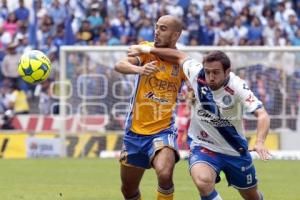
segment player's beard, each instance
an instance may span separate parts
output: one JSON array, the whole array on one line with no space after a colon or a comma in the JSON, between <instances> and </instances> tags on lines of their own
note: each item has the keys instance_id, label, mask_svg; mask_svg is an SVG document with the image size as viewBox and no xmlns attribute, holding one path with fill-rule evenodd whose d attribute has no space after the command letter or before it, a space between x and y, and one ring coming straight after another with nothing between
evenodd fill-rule
<instances>
[{"instance_id":1,"label":"player's beard","mask_svg":"<svg viewBox=\"0 0 300 200\"><path fill-rule=\"evenodd\" d=\"M208 85L210 89L215 91L216 90L220 89L221 88L223 84L221 83L215 83L209 84L208 82Z\"/></svg>"},{"instance_id":2,"label":"player's beard","mask_svg":"<svg viewBox=\"0 0 300 200\"><path fill-rule=\"evenodd\" d=\"M163 42L165 41L160 39L156 37L155 36L154 43L155 48L156 47L165 48L169 47L169 43L165 42Z\"/></svg>"}]
</instances>

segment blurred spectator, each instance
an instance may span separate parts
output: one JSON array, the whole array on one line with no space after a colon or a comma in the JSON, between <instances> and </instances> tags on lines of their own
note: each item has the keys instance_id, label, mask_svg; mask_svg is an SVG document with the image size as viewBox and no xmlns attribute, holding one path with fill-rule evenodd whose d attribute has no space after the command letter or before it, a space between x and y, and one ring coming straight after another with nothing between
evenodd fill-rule
<instances>
[{"instance_id":1,"label":"blurred spectator","mask_svg":"<svg viewBox=\"0 0 300 200\"><path fill-rule=\"evenodd\" d=\"M15 114L29 114L29 111L30 109L26 94L23 90L20 89L17 83L18 82L13 82L9 93L9 105L8 109L9 109L13 110Z\"/></svg>"},{"instance_id":2,"label":"blurred spectator","mask_svg":"<svg viewBox=\"0 0 300 200\"><path fill-rule=\"evenodd\" d=\"M50 16L46 15L40 20L42 20L40 24L39 30L37 32L37 38L38 46L40 47L44 45L45 45L46 41L49 36L54 36L55 30L54 24L52 18Z\"/></svg>"},{"instance_id":3,"label":"blurred spectator","mask_svg":"<svg viewBox=\"0 0 300 200\"><path fill-rule=\"evenodd\" d=\"M11 14L10 12L7 19L3 24L3 29L9 33L12 38L14 37L14 35L18 29L18 24L17 19L15 13L11 12Z\"/></svg>"},{"instance_id":4,"label":"blurred spectator","mask_svg":"<svg viewBox=\"0 0 300 200\"><path fill-rule=\"evenodd\" d=\"M177 1L169 1L168 5L166 7L167 12L171 15L176 16L180 19L183 19L184 12L183 8L179 5L178 6Z\"/></svg>"},{"instance_id":5,"label":"blurred spectator","mask_svg":"<svg viewBox=\"0 0 300 200\"><path fill-rule=\"evenodd\" d=\"M2 25L4 20L5 21L7 19L8 15L9 11L8 13L7 0L2 0L2 2L0 8L0 28Z\"/></svg>"},{"instance_id":6,"label":"blurred spectator","mask_svg":"<svg viewBox=\"0 0 300 200\"><path fill-rule=\"evenodd\" d=\"M52 98L51 86L50 88L51 81L52 80L48 79L43 82L37 85L34 92L34 96L39 97L39 104L38 102L39 113L45 115L54 114L58 114L58 111L55 104L53 103L57 102Z\"/></svg>"},{"instance_id":7,"label":"blurred spectator","mask_svg":"<svg viewBox=\"0 0 300 200\"><path fill-rule=\"evenodd\" d=\"M295 14L290 14L288 17L288 21L284 26L284 31L286 32L287 36L288 39L291 40L294 38L296 33L299 28L298 29L297 18Z\"/></svg>"},{"instance_id":8,"label":"blurred spectator","mask_svg":"<svg viewBox=\"0 0 300 200\"><path fill-rule=\"evenodd\" d=\"M91 45L95 36L90 25L90 22L88 20L84 20L82 23L81 27L77 34L76 33L77 44L82 45Z\"/></svg>"},{"instance_id":9,"label":"blurred spectator","mask_svg":"<svg viewBox=\"0 0 300 200\"><path fill-rule=\"evenodd\" d=\"M284 35L284 33L280 28L276 28L275 31L274 45L277 46L283 46L287 45L287 41Z\"/></svg>"},{"instance_id":10,"label":"blurred spectator","mask_svg":"<svg viewBox=\"0 0 300 200\"><path fill-rule=\"evenodd\" d=\"M248 27L251 25L251 21L253 17L250 13L250 11L249 6L245 6L242 10L240 14L241 18L242 24Z\"/></svg>"},{"instance_id":11,"label":"blurred spectator","mask_svg":"<svg viewBox=\"0 0 300 200\"><path fill-rule=\"evenodd\" d=\"M294 46L300 46L300 30L299 28L296 32L295 36L291 39L291 44Z\"/></svg>"},{"instance_id":12,"label":"blurred spectator","mask_svg":"<svg viewBox=\"0 0 300 200\"><path fill-rule=\"evenodd\" d=\"M130 4L128 5L129 7L130 12L127 13L129 21L129 22L135 26L135 28L137 28L136 25L140 19L141 18L140 14L142 9L141 10L141 5L140 0L132 0Z\"/></svg>"},{"instance_id":13,"label":"blurred spectator","mask_svg":"<svg viewBox=\"0 0 300 200\"><path fill-rule=\"evenodd\" d=\"M232 27L234 25L235 17L231 7L226 7L224 12L224 16L222 17L222 21L224 22L227 27Z\"/></svg>"},{"instance_id":14,"label":"blurred spectator","mask_svg":"<svg viewBox=\"0 0 300 200\"><path fill-rule=\"evenodd\" d=\"M239 45L240 40L243 38L247 38L248 30L246 26L242 24L242 21L240 16L238 16L235 20L235 21L234 25L232 29L234 34L234 43L235 45Z\"/></svg>"},{"instance_id":15,"label":"blurred spectator","mask_svg":"<svg viewBox=\"0 0 300 200\"><path fill-rule=\"evenodd\" d=\"M151 22L149 19L147 19L142 22L144 22L138 32L138 43L142 41L153 41L154 39L154 33Z\"/></svg>"},{"instance_id":16,"label":"blurred spectator","mask_svg":"<svg viewBox=\"0 0 300 200\"><path fill-rule=\"evenodd\" d=\"M215 45L222 46L233 45L234 41L234 35L235 37L233 30L229 27L226 26L225 22L221 21L220 20L219 24L214 43Z\"/></svg>"},{"instance_id":17,"label":"blurred spectator","mask_svg":"<svg viewBox=\"0 0 300 200\"><path fill-rule=\"evenodd\" d=\"M267 21L270 19L274 19L274 13L272 9L268 6L265 6L263 9L261 17L260 15L259 18L261 22L261 23L264 27L268 25L269 22Z\"/></svg>"},{"instance_id":18,"label":"blurred spectator","mask_svg":"<svg viewBox=\"0 0 300 200\"><path fill-rule=\"evenodd\" d=\"M275 44L275 32L277 27L276 24L275 20L273 18L269 18L268 21L268 23L266 27L264 28L263 33L263 38L264 44L270 46L274 46Z\"/></svg>"},{"instance_id":19,"label":"blurred spectator","mask_svg":"<svg viewBox=\"0 0 300 200\"><path fill-rule=\"evenodd\" d=\"M248 44L250 45L254 45L258 46L263 44L263 28L260 21L258 17L254 16L251 22L251 24L248 30L248 37L247 35L248 40Z\"/></svg>"},{"instance_id":20,"label":"blurred spectator","mask_svg":"<svg viewBox=\"0 0 300 200\"><path fill-rule=\"evenodd\" d=\"M1 129L4 130L12 130L16 128L13 125L13 119L14 115L12 110L9 110L5 111L5 112L2 118L2 122Z\"/></svg>"},{"instance_id":21,"label":"blurred spectator","mask_svg":"<svg viewBox=\"0 0 300 200\"><path fill-rule=\"evenodd\" d=\"M4 49L6 48L8 44L12 42L12 38L10 34L6 31L5 31L3 27L0 26L0 49Z\"/></svg>"},{"instance_id":22,"label":"blurred spectator","mask_svg":"<svg viewBox=\"0 0 300 200\"><path fill-rule=\"evenodd\" d=\"M17 45L14 43L10 43L7 47L6 52L7 50L7 53L4 58L2 64L1 71L5 78L9 78L14 80L12 81L14 81L20 77L20 76L17 69L18 63L20 56L21 55L17 53L16 50Z\"/></svg>"},{"instance_id":23,"label":"blurred spectator","mask_svg":"<svg viewBox=\"0 0 300 200\"><path fill-rule=\"evenodd\" d=\"M280 2L279 4L278 2L277 8L275 14L275 20L280 26L280 28L284 28L283 27L286 22L284 18L285 6L284 2Z\"/></svg>"},{"instance_id":24,"label":"blurred spectator","mask_svg":"<svg viewBox=\"0 0 300 200\"><path fill-rule=\"evenodd\" d=\"M14 12L17 19L17 20L24 21L28 21L29 17L29 9L24 6L24 0L19 0L19 6Z\"/></svg>"},{"instance_id":25,"label":"blurred spectator","mask_svg":"<svg viewBox=\"0 0 300 200\"><path fill-rule=\"evenodd\" d=\"M90 14L87 18L87 19L90 23L92 29L97 29L95 30L99 29L99 28L104 22L104 21L102 17L99 12L99 6L97 4L93 4L91 7Z\"/></svg>"},{"instance_id":26,"label":"blurred spectator","mask_svg":"<svg viewBox=\"0 0 300 200\"><path fill-rule=\"evenodd\" d=\"M103 46L108 45L108 37L106 32L100 32L100 34L98 38L98 42L97 40L95 44L98 45L102 45Z\"/></svg>"},{"instance_id":27,"label":"blurred spectator","mask_svg":"<svg viewBox=\"0 0 300 200\"><path fill-rule=\"evenodd\" d=\"M27 36L23 35L19 34L21 35L17 35L16 38L17 41L15 41L19 43L18 44L16 50L17 53L21 54L25 52L27 52L33 49L29 43L29 40Z\"/></svg>"},{"instance_id":28,"label":"blurred spectator","mask_svg":"<svg viewBox=\"0 0 300 200\"><path fill-rule=\"evenodd\" d=\"M107 0L107 10L108 16L110 19L115 18L118 14L119 13L123 13L125 14L126 12L126 8L124 2L126 1L114 0ZM96 4L92 4L93 7Z\"/></svg>"},{"instance_id":29,"label":"blurred spectator","mask_svg":"<svg viewBox=\"0 0 300 200\"><path fill-rule=\"evenodd\" d=\"M64 5L61 4L59 0L53 0L51 5L47 12L50 17L52 18L55 25L58 25L63 23L66 17L66 10L64 6Z\"/></svg>"},{"instance_id":30,"label":"blurred spectator","mask_svg":"<svg viewBox=\"0 0 300 200\"><path fill-rule=\"evenodd\" d=\"M58 52L58 48L55 45L53 41L53 40L52 36L48 36L46 39L46 43L43 45L41 45L40 50L46 54L51 61L56 59L57 55L56 57L56 52Z\"/></svg>"}]
</instances>

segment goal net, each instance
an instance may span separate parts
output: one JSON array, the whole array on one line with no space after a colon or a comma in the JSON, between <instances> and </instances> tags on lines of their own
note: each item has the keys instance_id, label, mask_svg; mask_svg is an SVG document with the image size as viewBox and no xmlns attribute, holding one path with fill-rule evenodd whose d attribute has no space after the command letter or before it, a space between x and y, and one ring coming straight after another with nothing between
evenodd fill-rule
<instances>
[{"instance_id":1,"label":"goal net","mask_svg":"<svg viewBox=\"0 0 300 200\"><path fill-rule=\"evenodd\" d=\"M113 68L115 63L120 59L126 56L128 47L121 46L109 47L99 47L65 46L61 48L60 57L60 64L58 69L59 75L59 82L55 83L59 85L59 94L56 98L59 100L60 112L59 117L66 123L61 123L60 131L63 140L68 133L90 131L108 133L113 131L121 134L124 127L124 122L129 106L129 101L134 89L133 83L134 79L134 75L123 75L115 72ZM262 47L182 47L181 49L185 51L192 57L201 61L206 52L213 50L221 50L225 51L232 61L232 71L247 81L250 88L263 103L271 118L271 130L288 129L295 132L300 131L299 122L300 71L300 49L289 47L272 48ZM256 127L256 122L255 118L249 115L244 115L246 132L254 132ZM76 126L70 122L76 120Z\"/></svg>"}]
</instances>

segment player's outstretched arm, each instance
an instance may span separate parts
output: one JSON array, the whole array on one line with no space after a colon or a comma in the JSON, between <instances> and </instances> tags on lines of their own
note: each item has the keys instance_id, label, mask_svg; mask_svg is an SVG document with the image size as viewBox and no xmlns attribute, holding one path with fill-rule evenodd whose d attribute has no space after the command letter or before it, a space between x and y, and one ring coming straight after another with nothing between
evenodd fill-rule
<instances>
[{"instance_id":1,"label":"player's outstretched arm","mask_svg":"<svg viewBox=\"0 0 300 200\"><path fill-rule=\"evenodd\" d=\"M268 133L270 125L270 119L268 114L264 108L258 108L254 113L258 121L257 124L257 137L256 142L254 148L254 150L258 153L259 157L263 160L268 160L270 156L270 154L264 143Z\"/></svg>"},{"instance_id":2,"label":"player's outstretched arm","mask_svg":"<svg viewBox=\"0 0 300 200\"><path fill-rule=\"evenodd\" d=\"M167 48L160 48L152 47L144 45L132 45L129 50L128 56L138 56L141 54L154 54L169 62L176 64L180 64L181 65L188 57L189 56L185 53L181 51L175 49Z\"/></svg>"},{"instance_id":3,"label":"player's outstretched arm","mask_svg":"<svg viewBox=\"0 0 300 200\"><path fill-rule=\"evenodd\" d=\"M137 57L127 57L123 59L122 59L115 64L114 69L118 72L125 74L138 74L140 70L141 67L139 66L137 66L139 61L138 61Z\"/></svg>"},{"instance_id":4,"label":"player's outstretched arm","mask_svg":"<svg viewBox=\"0 0 300 200\"><path fill-rule=\"evenodd\" d=\"M128 57L119 61L115 64L114 69L118 72L122 73L123 74L132 74L149 75L157 72L160 70L155 66L156 62L157 61L153 61L149 63L147 63L143 66L138 66L139 62L138 58L136 57Z\"/></svg>"}]
</instances>

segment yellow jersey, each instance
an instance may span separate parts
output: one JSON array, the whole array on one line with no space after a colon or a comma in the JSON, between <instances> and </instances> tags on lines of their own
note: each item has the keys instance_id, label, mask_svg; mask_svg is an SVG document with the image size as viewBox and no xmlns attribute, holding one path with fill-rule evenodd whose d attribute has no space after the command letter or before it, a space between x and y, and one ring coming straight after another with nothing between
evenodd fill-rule
<instances>
[{"instance_id":1,"label":"yellow jersey","mask_svg":"<svg viewBox=\"0 0 300 200\"><path fill-rule=\"evenodd\" d=\"M161 59L157 56L152 54L146 54L139 56L140 64L141 66L152 61L157 61L156 64L160 71L149 76L143 75L138 75L135 84L135 93L131 100L131 111L127 117L126 128L138 134L147 135L155 134L163 130L174 127L174 110L176 105L177 97L183 82L186 78L182 69L179 65L172 64ZM149 45L153 46L153 43L147 42L142 45Z\"/></svg>"},{"instance_id":2,"label":"yellow jersey","mask_svg":"<svg viewBox=\"0 0 300 200\"><path fill-rule=\"evenodd\" d=\"M16 113L29 112L29 104L27 100L27 97L24 91L20 90L14 90L12 93L12 94L14 101L14 112Z\"/></svg>"}]
</instances>

